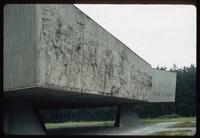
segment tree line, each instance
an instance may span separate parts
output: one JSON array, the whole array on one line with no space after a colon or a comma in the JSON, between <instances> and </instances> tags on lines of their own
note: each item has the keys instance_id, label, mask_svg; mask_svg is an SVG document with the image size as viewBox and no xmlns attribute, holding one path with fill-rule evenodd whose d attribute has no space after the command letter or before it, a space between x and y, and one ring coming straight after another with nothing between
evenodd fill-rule
<instances>
[{"instance_id":1,"label":"tree line","mask_svg":"<svg viewBox=\"0 0 200 138\"><path fill-rule=\"evenodd\" d=\"M176 89L175 102L173 103L142 103L133 105L133 107L137 113L140 118L153 118L158 117L164 115L176 114L182 116L195 116L196 114L196 66L192 64L188 67L185 67L179 68L174 64L172 68L168 69L165 67L159 67L158 65L157 69L163 70L167 70L178 73L177 74ZM56 122L77 121L89 121L110 120L114 120L117 113L117 107L101 107L103 108L73 109L57 110L41 111L41 114L45 122Z\"/></svg>"}]
</instances>

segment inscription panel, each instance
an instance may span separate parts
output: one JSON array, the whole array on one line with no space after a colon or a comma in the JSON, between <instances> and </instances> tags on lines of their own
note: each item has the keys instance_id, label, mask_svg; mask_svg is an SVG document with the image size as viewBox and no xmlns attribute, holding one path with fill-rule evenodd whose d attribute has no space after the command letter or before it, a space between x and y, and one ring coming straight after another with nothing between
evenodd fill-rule
<instances>
[{"instance_id":1,"label":"inscription panel","mask_svg":"<svg viewBox=\"0 0 200 138\"><path fill-rule=\"evenodd\" d=\"M150 97L150 101L153 102L174 102L175 100L176 81L176 73L172 72L159 70L155 69L152 69L152 92Z\"/></svg>"}]
</instances>

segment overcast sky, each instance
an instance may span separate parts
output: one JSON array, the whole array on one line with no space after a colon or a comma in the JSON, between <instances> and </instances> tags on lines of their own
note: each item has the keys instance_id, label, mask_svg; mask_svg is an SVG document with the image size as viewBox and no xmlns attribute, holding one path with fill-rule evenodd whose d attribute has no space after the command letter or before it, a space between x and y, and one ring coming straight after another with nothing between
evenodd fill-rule
<instances>
[{"instance_id":1,"label":"overcast sky","mask_svg":"<svg viewBox=\"0 0 200 138\"><path fill-rule=\"evenodd\" d=\"M152 65L152 67L161 66L171 67L174 62L178 67L187 66L191 64L196 64L196 8L191 5L126 5L105 5L101 4L97 5L91 4L76 4L75 6L77 7L99 24L108 31L121 41L140 56Z\"/></svg>"}]
</instances>

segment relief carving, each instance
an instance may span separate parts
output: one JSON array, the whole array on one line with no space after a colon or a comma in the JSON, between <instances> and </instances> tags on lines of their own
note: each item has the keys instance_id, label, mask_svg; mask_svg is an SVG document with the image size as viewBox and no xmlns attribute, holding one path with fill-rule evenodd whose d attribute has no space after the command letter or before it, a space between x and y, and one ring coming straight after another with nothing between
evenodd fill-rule
<instances>
[{"instance_id":1,"label":"relief carving","mask_svg":"<svg viewBox=\"0 0 200 138\"><path fill-rule=\"evenodd\" d=\"M44 6L42 9L43 14L42 19L42 29L40 36L41 48L46 50L41 51L45 57L47 64L45 69L47 73L46 74L46 83L52 85L50 84L55 84L60 85L71 88L76 88L80 90L84 90L93 92L97 92L100 94L117 96L122 95L135 98L138 97L142 97L144 100L146 91L151 88L152 83L151 77L145 71L141 71L137 67L133 62L131 66L128 60L129 56L126 50L114 50L96 39L94 34L90 37L85 36L87 30L86 29L87 21L81 22L81 18L76 18L74 24L71 24L63 19L66 18L58 12L59 10L52 6Z\"/></svg>"}]
</instances>

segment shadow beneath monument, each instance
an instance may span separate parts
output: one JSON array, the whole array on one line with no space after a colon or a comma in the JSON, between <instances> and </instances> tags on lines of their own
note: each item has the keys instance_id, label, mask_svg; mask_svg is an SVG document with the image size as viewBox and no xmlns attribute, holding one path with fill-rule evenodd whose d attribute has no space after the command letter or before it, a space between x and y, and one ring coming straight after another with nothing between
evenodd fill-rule
<instances>
[{"instance_id":1,"label":"shadow beneath monument","mask_svg":"<svg viewBox=\"0 0 200 138\"><path fill-rule=\"evenodd\" d=\"M33 106L30 101L22 100L8 100L5 102L4 121L4 132L5 134L14 135L123 135L133 130L143 127L143 126L138 117L132 106L132 104L127 104L119 105L115 122L114 126L98 126L82 127L82 126L70 128L53 128L49 129L45 128L44 122L39 113Z\"/></svg>"},{"instance_id":2,"label":"shadow beneath monument","mask_svg":"<svg viewBox=\"0 0 200 138\"><path fill-rule=\"evenodd\" d=\"M144 124L142 124L139 118L133 108L131 104L123 104L125 105L120 105L119 108L115 122L115 125L113 126L95 126L86 127L60 128L48 128L45 132L49 135L128 135L131 131L144 127Z\"/></svg>"}]
</instances>

